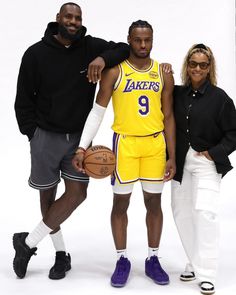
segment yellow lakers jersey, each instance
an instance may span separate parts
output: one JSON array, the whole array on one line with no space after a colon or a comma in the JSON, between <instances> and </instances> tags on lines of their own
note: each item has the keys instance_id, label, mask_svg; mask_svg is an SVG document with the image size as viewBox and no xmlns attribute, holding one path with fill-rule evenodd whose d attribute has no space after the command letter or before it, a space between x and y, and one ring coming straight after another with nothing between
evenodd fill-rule
<instances>
[{"instance_id":1,"label":"yellow lakers jersey","mask_svg":"<svg viewBox=\"0 0 236 295\"><path fill-rule=\"evenodd\" d=\"M164 118L161 108L161 94L163 85L160 68L158 62L151 60L151 64L149 68L145 70L137 70L128 60L124 60L119 66L120 73L114 88L112 99L114 114L114 120L112 128L116 133L121 134L139 136L143 136L164 130L163 118Z\"/></svg>"}]
</instances>

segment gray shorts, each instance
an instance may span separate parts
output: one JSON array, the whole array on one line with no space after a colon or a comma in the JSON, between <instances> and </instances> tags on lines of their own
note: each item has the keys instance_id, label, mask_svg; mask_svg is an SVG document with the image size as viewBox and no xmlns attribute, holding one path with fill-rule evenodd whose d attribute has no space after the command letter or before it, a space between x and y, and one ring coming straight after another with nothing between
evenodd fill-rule
<instances>
[{"instance_id":1,"label":"gray shorts","mask_svg":"<svg viewBox=\"0 0 236 295\"><path fill-rule=\"evenodd\" d=\"M76 172L72 165L72 159L77 148L80 140L81 133L65 134L55 133L48 131L42 129L38 127L36 130L34 135L30 142L31 160L31 174L29 180L29 185L36 189L43 190L48 189L55 186L60 182L61 178L68 179L76 181L89 182L89 177L85 174Z\"/></svg>"}]
</instances>

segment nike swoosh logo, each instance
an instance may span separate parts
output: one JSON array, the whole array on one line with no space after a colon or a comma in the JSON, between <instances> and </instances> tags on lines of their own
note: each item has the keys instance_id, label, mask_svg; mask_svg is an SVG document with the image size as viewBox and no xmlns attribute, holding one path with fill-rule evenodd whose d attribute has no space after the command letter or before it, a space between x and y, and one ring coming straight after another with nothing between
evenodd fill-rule
<instances>
[{"instance_id":1,"label":"nike swoosh logo","mask_svg":"<svg viewBox=\"0 0 236 295\"><path fill-rule=\"evenodd\" d=\"M130 72L132 73L126 73L125 76L129 76L133 74L135 72Z\"/></svg>"}]
</instances>

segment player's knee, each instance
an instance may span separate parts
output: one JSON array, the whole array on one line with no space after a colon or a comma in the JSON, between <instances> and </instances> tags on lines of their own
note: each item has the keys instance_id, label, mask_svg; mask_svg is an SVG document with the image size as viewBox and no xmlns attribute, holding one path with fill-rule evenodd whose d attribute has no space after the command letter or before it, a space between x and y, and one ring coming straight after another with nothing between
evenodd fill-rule
<instances>
[{"instance_id":1,"label":"player's knee","mask_svg":"<svg viewBox=\"0 0 236 295\"><path fill-rule=\"evenodd\" d=\"M56 190L48 190L44 191L40 191L40 204L41 212L43 217L45 216L52 205L54 203L56 194Z\"/></svg>"},{"instance_id":2,"label":"player's knee","mask_svg":"<svg viewBox=\"0 0 236 295\"><path fill-rule=\"evenodd\" d=\"M161 214L162 210L161 209L161 194L150 194L146 192L144 192L144 200L146 209L148 213L151 213L156 215Z\"/></svg>"},{"instance_id":3,"label":"player's knee","mask_svg":"<svg viewBox=\"0 0 236 295\"><path fill-rule=\"evenodd\" d=\"M126 214L127 211L129 206L129 200L124 201L126 202L115 202L113 203L112 214L114 215L121 216L125 214Z\"/></svg>"},{"instance_id":4,"label":"player's knee","mask_svg":"<svg viewBox=\"0 0 236 295\"><path fill-rule=\"evenodd\" d=\"M85 190L83 191L81 191L77 192L76 197L76 198L78 205L84 201L87 197L87 191Z\"/></svg>"},{"instance_id":5,"label":"player's knee","mask_svg":"<svg viewBox=\"0 0 236 295\"><path fill-rule=\"evenodd\" d=\"M127 209L123 208L121 208L113 207L112 212L112 216L115 216L119 218L127 214Z\"/></svg>"},{"instance_id":6,"label":"player's knee","mask_svg":"<svg viewBox=\"0 0 236 295\"><path fill-rule=\"evenodd\" d=\"M69 204L70 202L70 207L72 208L76 208L85 200L87 196L87 192L85 191L75 191L75 192L68 194L67 195L67 200Z\"/></svg>"},{"instance_id":7,"label":"player's knee","mask_svg":"<svg viewBox=\"0 0 236 295\"><path fill-rule=\"evenodd\" d=\"M158 216L162 216L162 210L160 206L155 207L157 208L149 207L147 209L147 214L150 215L158 217Z\"/></svg>"}]
</instances>

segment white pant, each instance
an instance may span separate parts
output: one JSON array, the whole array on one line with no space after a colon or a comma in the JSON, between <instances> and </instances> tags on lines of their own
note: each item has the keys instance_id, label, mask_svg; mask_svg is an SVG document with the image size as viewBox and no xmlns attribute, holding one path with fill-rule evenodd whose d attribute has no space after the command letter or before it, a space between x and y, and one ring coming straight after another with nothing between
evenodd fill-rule
<instances>
[{"instance_id":1,"label":"white pant","mask_svg":"<svg viewBox=\"0 0 236 295\"><path fill-rule=\"evenodd\" d=\"M203 155L199 155L190 147L185 160L184 172L182 182L172 181L171 189L172 191L172 209L175 222L184 248L189 261L188 270L194 271L197 278L201 281L208 281L215 283L218 259L219 237L219 226L218 215L220 191L221 174L217 173L214 162L209 160Z\"/></svg>"}]
</instances>

